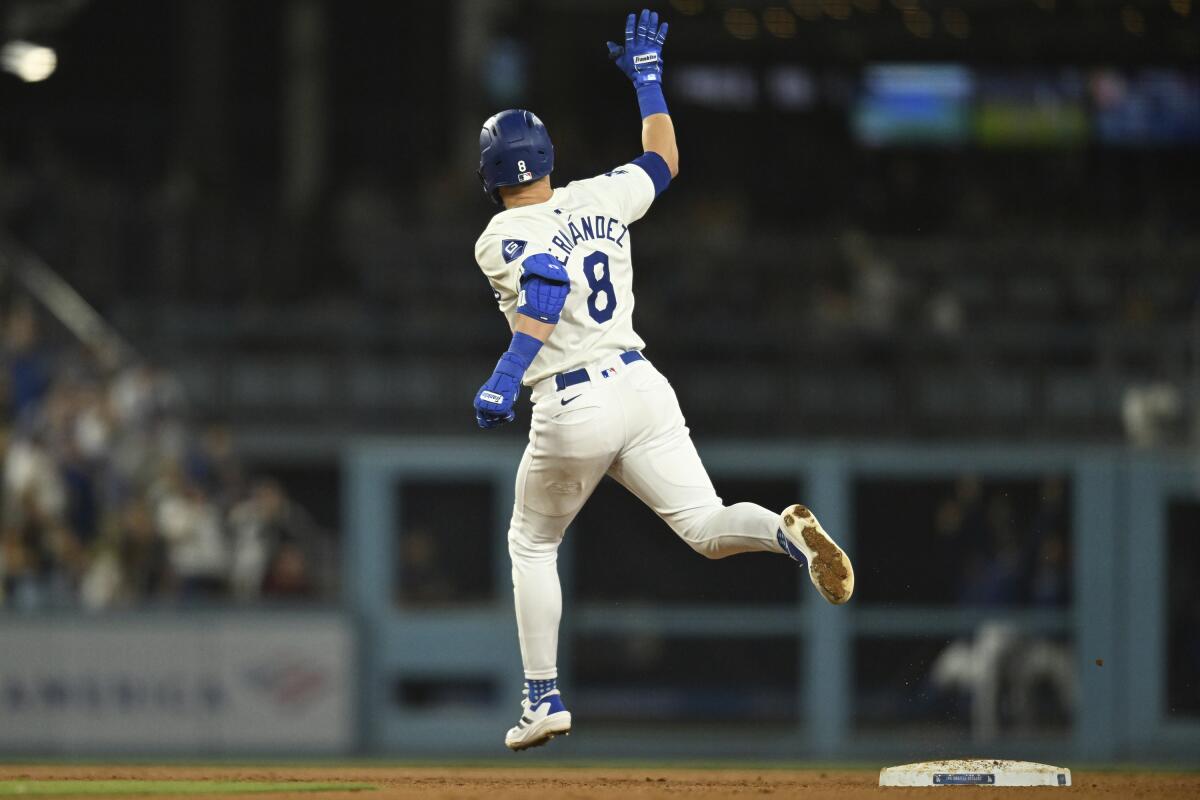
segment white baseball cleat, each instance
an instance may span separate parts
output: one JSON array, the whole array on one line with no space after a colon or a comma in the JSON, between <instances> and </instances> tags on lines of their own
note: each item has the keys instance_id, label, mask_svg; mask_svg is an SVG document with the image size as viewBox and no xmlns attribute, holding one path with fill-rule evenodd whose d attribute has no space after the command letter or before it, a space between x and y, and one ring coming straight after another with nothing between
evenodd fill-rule
<instances>
[{"instance_id":1,"label":"white baseball cleat","mask_svg":"<svg viewBox=\"0 0 1200 800\"><path fill-rule=\"evenodd\" d=\"M569 735L572 720L570 712L566 710L558 690L554 689L539 698L536 708L529 702L527 689L522 702L523 714L519 723L508 731L505 738L505 745L514 752L543 745L558 735Z\"/></svg>"},{"instance_id":2,"label":"white baseball cleat","mask_svg":"<svg viewBox=\"0 0 1200 800\"><path fill-rule=\"evenodd\" d=\"M777 534L778 542L792 558L803 564L807 564L811 581L823 597L832 604L843 604L849 600L854 590L854 572L849 558L823 528L817 519L807 507L798 504L790 507L783 512Z\"/></svg>"}]
</instances>

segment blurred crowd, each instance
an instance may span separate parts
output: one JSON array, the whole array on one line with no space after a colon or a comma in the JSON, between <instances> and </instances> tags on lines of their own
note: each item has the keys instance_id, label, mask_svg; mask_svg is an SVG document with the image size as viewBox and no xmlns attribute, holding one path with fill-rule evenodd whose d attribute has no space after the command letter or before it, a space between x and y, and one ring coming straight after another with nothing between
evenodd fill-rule
<instances>
[{"instance_id":1,"label":"blurred crowd","mask_svg":"<svg viewBox=\"0 0 1200 800\"><path fill-rule=\"evenodd\" d=\"M956 481L952 495L940 504L934 526L941 549L952 552L952 562L958 566L957 602L965 605L995 607L1022 605L1046 607L1065 607L1070 601L1068 532L1070 525L1065 481L1059 476L1048 476L1041 481L1037 502L1029 516L1017 514L1008 491L994 487L986 487L978 475L967 474Z\"/></svg>"},{"instance_id":2,"label":"blurred crowd","mask_svg":"<svg viewBox=\"0 0 1200 800\"><path fill-rule=\"evenodd\" d=\"M51 345L33 304L16 298L4 313L0 399L4 406L4 426L0 430L0 607L24 610L65 607L100 609L166 602L289 600L321 597L328 591L329 538L274 480L249 477L237 457L229 430L218 424L196 429L188 422L181 388L168 372L140 362L107 367L104 359L80 345Z\"/></svg>"}]
</instances>

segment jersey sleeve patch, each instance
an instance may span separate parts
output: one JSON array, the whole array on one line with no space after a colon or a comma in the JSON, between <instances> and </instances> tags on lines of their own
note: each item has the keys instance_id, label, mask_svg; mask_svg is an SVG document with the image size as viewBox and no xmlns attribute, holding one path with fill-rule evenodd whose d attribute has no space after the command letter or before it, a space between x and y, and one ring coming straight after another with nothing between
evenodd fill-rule
<instances>
[{"instance_id":1,"label":"jersey sleeve patch","mask_svg":"<svg viewBox=\"0 0 1200 800\"><path fill-rule=\"evenodd\" d=\"M504 239L501 244L501 253L505 263L510 263L520 257L526 248L527 242L523 240L509 239Z\"/></svg>"}]
</instances>

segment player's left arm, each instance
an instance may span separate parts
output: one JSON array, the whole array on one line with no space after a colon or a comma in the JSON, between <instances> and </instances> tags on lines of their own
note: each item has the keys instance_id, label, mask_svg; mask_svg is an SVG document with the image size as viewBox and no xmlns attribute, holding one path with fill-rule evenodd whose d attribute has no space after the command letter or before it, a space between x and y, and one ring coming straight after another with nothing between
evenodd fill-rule
<instances>
[{"instance_id":1,"label":"player's left arm","mask_svg":"<svg viewBox=\"0 0 1200 800\"><path fill-rule=\"evenodd\" d=\"M661 193L679 172L679 153L673 125L662 90L663 61L662 52L669 25L665 22L660 25L657 13L644 9L639 16L629 15L626 22L624 45L607 42L610 57L633 84L636 91L642 120L642 137L643 155L632 161L652 179L655 197Z\"/></svg>"},{"instance_id":2,"label":"player's left arm","mask_svg":"<svg viewBox=\"0 0 1200 800\"><path fill-rule=\"evenodd\" d=\"M477 423L482 428L493 428L515 420L515 403L519 395L523 377L543 345L552 335L569 292L570 284L565 265L550 253L537 253L523 259L519 278L520 292L512 339L508 349L500 358L492 375L477 392L474 401Z\"/></svg>"},{"instance_id":3,"label":"player's left arm","mask_svg":"<svg viewBox=\"0 0 1200 800\"><path fill-rule=\"evenodd\" d=\"M642 119L642 142L644 153L655 153L664 160L672 179L679 173L679 156L673 123L668 110L662 88L664 62L662 52L669 26L665 21L659 24L658 13L644 9L635 23L634 14L627 17L624 48L609 43L610 55L635 86Z\"/></svg>"},{"instance_id":4,"label":"player's left arm","mask_svg":"<svg viewBox=\"0 0 1200 800\"><path fill-rule=\"evenodd\" d=\"M670 114L664 111L643 118L642 131L642 143L644 152L658 154L664 161L672 179L679 175L679 156L673 123Z\"/></svg>"}]
</instances>

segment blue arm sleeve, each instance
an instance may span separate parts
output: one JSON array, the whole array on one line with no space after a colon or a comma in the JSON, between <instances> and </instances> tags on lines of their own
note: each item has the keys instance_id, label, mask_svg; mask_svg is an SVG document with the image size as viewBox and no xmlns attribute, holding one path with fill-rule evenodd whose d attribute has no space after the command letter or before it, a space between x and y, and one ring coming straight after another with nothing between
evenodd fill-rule
<instances>
[{"instance_id":1,"label":"blue arm sleeve","mask_svg":"<svg viewBox=\"0 0 1200 800\"><path fill-rule=\"evenodd\" d=\"M515 332L508 350L504 355L509 357L511 362L519 366L520 374L516 376L518 381L528 369L540 350L543 344L540 340L521 332Z\"/></svg>"},{"instance_id":2,"label":"blue arm sleeve","mask_svg":"<svg viewBox=\"0 0 1200 800\"><path fill-rule=\"evenodd\" d=\"M631 161L644 170L653 182L656 197L666 189L671 180L670 170L664 159L657 153L649 151Z\"/></svg>"}]
</instances>

